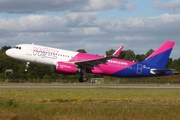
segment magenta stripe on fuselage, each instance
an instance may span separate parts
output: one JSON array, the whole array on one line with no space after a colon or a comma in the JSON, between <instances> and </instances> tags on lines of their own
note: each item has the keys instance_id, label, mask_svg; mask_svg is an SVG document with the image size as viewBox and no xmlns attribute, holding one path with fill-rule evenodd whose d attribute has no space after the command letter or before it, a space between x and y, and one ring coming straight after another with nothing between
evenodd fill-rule
<instances>
[{"instance_id":1,"label":"magenta stripe on fuselage","mask_svg":"<svg viewBox=\"0 0 180 120\"><path fill-rule=\"evenodd\" d=\"M124 60L113 58L111 59L109 59L107 63L108 64L101 64L99 65L99 69L101 69L103 71L104 75L110 75L122 70L132 66L132 65L136 64L136 62L132 62L130 61ZM95 73L93 71L92 69L92 73Z\"/></svg>"},{"instance_id":2,"label":"magenta stripe on fuselage","mask_svg":"<svg viewBox=\"0 0 180 120\"><path fill-rule=\"evenodd\" d=\"M123 60L115 58L111 58L113 59L109 59L107 62L107 64L99 64L98 66L94 66L94 69L90 71L87 72L91 73L98 74L110 75L121 70L131 66L135 64L136 64L136 62L126 61L128 60ZM101 56L90 54L82 53L78 53L77 55L72 58L69 62L77 62L96 59L100 58L103 58L103 56Z\"/></svg>"}]
</instances>

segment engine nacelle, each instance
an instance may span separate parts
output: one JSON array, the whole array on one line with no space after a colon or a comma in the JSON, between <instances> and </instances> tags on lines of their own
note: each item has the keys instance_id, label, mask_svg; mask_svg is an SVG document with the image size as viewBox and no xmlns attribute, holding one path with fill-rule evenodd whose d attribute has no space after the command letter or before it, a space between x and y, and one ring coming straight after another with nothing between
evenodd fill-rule
<instances>
[{"instance_id":1,"label":"engine nacelle","mask_svg":"<svg viewBox=\"0 0 180 120\"><path fill-rule=\"evenodd\" d=\"M56 66L54 70L55 73L63 74L72 75L70 74L75 74L80 71L75 64L73 64L62 62L57 62Z\"/></svg>"}]
</instances>

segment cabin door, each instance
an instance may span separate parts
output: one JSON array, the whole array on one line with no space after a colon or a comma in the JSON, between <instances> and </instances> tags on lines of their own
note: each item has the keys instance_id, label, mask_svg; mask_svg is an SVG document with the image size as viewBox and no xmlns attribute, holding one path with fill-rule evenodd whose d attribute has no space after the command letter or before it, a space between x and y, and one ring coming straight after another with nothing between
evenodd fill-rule
<instances>
[{"instance_id":1,"label":"cabin door","mask_svg":"<svg viewBox=\"0 0 180 120\"><path fill-rule=\"evenodd\" d=\"M27 48L26 55L32 56L30 55L32 55L32 51L33 45L28 45Z\"/></svg>"},{"instance_id":2,"label":"cabin door","mask_svg":"<svg viewBox=\"0 0 180 120\"><path fill-rule=\"evenodd\" d=\"M142 64L137 64L137 74L142 74Z\"/></svg>"}]
</instances>

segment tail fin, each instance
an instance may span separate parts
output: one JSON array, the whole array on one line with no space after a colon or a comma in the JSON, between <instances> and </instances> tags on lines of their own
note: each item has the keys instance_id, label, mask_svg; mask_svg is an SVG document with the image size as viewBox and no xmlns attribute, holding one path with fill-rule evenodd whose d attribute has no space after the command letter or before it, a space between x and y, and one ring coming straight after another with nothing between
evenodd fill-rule
<instances>
[{"instance_id":1,"label":"tail fin","mask_svg":"<svg viewBox=\"0 0 180 120\"><path fill-rule=\"evenodd\" d=\"M159 67L160 68L165 68L167 62L169 58L171 52L174 46L175 42L169 41L167 41L162 45L149 56L144 60L146 61L142 61L150 64L153 64Z\"/></svg>"}]
</instances>

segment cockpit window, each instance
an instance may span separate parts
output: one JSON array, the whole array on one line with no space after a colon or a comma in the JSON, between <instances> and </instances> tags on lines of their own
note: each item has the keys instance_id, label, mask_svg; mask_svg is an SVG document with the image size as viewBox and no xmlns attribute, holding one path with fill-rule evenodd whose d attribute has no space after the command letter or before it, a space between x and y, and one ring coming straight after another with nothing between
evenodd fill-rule
<instances>
[{"instance_id":1,"label":"cockpit window","mask_svg":"<svg viewBox=\"0 0 180 120\"><path fill-rule=\"evenodd\" d=\"M21 49L21 47L17 46L12 48L16 49Z\"/></svg>"}]
</instances>

